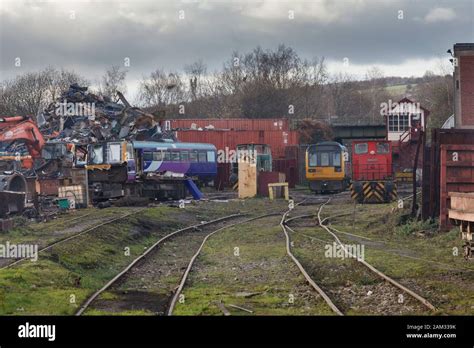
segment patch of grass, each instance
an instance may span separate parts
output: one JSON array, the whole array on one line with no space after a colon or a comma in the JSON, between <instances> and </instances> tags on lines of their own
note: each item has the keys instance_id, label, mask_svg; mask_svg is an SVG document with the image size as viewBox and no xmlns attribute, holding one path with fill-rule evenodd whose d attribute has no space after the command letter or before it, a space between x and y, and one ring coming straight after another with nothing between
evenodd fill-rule
<instances>
[{"instance_id":1,"label":"patch of grass","mask_svg":"<svg viewBox=\"0 0 474 348\"><path fill-rule=\"evenodd\" d=\"M223 315L215 301L221 301L225 304L232 304L253 310L255 315L333 315L332 311L326 304L306 283L296 267L286 255L284 237L282 230L278 225L279 217L277 216L256 221L224 230L213 236L208 240L183 291L185 302L177 304L174 314L179 315ZM249 315L249 313L227 306L225 307L234 315ZM248 296L241 296L242 293L253 294Z\"/></svg>"}]
</instances>

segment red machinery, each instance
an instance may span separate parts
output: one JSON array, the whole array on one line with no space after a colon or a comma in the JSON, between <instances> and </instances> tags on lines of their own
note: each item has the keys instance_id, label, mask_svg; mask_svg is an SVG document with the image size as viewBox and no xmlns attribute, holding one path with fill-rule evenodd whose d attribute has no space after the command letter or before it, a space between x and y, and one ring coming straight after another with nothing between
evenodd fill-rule
<instances>
[{"instance_id":1,"label":"red machinery","mask_svg":"<svg viewBox=\"0 0 474 348\"><path fill-rule=\"evenodd\" d=\"M0 143L6 142L10 143L16 141L24 141L29 152L29 156L17 156L13 154L9 156L2 156L0 159L7 160L11 160L20 159L22 162L22 167L28 169L32 169L34 159L41 157L41 150L45 144L45 140L40 131L35 123L26 117L20 116L15 116L11 117L0 118Z\"/></svg>"},{"instance_id":2,"label":"red machinery","mask_svg":"<svg viewBox=\"0 0 474 348\"><path fill-rule=\"evenodd\" d=\"M397 189L394 179L392 163L392 147L390 141L376 140L378 141L354 141L352 145L352 172L351 195L353 199L360 203L372 203L389 202L397 198Z\"/></svg>"}]
</instances>

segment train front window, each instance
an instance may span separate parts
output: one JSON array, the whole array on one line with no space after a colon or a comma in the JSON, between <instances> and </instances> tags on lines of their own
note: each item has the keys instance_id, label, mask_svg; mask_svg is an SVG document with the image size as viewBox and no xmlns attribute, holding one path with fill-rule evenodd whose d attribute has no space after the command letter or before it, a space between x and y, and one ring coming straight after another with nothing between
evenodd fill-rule
<instances>
[{"instance_id":1,"label":"train front window","mask_svg":"<svg viewBox=\"0 0 474 348\"><path fill-rule=\"evenodd\" d=\"M107 144L107 157L108 163L119 163L121 160L121 144L119 143L114 143L110 144Z\"/></svg>"},{"instance_id":2,"label":"train front window","mask_svg":"<svg viewBox=\"0 0 474 348\"><path fill-rule=\"evenodd\" d=\"M317 166L317 154L315 153L309 153L309 166L313 167Z\"/></svg>"},{"instance_id":3,"label":"train front window","mask_svg":"<svg viewBox=\"0 0 474 348\"><path fill-rule=\"evenodd\" d=\"M143 152L143 160L146 161L152 161L153 159L153 153L151 152Z\"/></svg>"},{"instance_id":4,"label":"train front window","mask_svg":"<svg viewBox=\"0 0 474 348\"><path fill-rule=\"evenodd\" d=\"M388 154L389 152L389 144L387 143L377 143L376 145L376 149L378 154Z\"/></svg>"},{"instance_id":5,"label":"train front window","mask_svg":"<svg viewBox=\"0 0 474 348\"><path fill-rule=\"evenodd\" d=\"M334 152L333 155L333 166L338 167L342 166L341 165L341 154L338 152Z\"/></svg>"},{"instance_id":6,"label":"train front window","mask_svg":"<svg viewBox=\"0 0 474 348\"><path fill-rule=\"evenodd\" d=\"M368 152L368 144L366 143L359 143L355 144L355 153L358 154L364 154Z\"/></svg>"},{"instance_id":7,"label":"train front window","mask_svg":"<svg viewBox=\"0 0 474 348\"><path fill-rule=\"evenodd\" d=\"M323 153L320 153L319 166L329 166L330 164L329 162L330 158L329 153L325 152L321 152Z\"/></svg>"},{"instance_id":8,"label":"train front window","mask_svg":"<svg viewBox=\"0 0 474 348\"><path fill-rule=\"evenodd\" d=\"M92 164L103 164L104 160L103 155L103 146L101 145L94 145L92 151L91 156L91 160Z\"/></svg>"},{"instance_id":9,"label":"train front window","mask_svg":"<svg viewBox=\"0 0 474 348\"><path fill-rule=\"evenodd\" d=\"M215 162L215 155L214 151L207 151L207 162L211 162L211 163Z\"/></svg>"}]
</instances>

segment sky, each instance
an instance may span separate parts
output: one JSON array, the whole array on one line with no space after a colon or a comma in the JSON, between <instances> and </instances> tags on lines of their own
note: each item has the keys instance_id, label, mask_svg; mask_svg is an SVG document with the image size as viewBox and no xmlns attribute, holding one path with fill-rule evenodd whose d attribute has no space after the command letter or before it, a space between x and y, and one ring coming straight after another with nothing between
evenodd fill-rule
<instances>
[{"instance_id":1,"label":"sky","mask_svg":"<svg viewBox=\"0 0 474 348\"><path fill-rule=\"evenodd\" d=\"M34 71L50 66L74 70L94 83L112 65L126 66L129 96L136 93L139 80L158 68L179 71L186 65L202 59L209 71L220 70L224 61L229 60L235 50L243 54L258 46L267 49L274 49L280 44L292 46L302 58L324 57L330 73L347 72L361 78L370 67L378 66L386 76L422 76L426 70L438 71L440 62L446 63L450 56L445 52L457 42L474 42L474 0L298 0L290 1L268 0L259 1L155 0L118 1L112 0L74 1L40 1L0 0L0 80L11 78L26 71Z\"/></svg>"}]
</instances>

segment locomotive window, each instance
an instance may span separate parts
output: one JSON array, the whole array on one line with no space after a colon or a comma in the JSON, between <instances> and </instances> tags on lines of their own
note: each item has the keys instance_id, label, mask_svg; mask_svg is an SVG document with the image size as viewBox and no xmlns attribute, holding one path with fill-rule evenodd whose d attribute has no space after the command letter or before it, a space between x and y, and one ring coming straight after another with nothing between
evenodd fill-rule
<instances>
[{"instance_id":1,"label":"locomotive window","mask_svg":"<svg viewBox=\"0 0 474 348\"><path fill-rule=\"evenodd\" d=\"M114 144L108 144L107 147L107 155L108 163L117 163L121 161L121 145L120 143L116 143Z\"/></svg>"},{"instance_id":2,"label":"locomotive window","mask_svg":"<svg viewBox=\"0 0 474 348\"><path fill-rule=\"evenodd\" d=\"M162 161L163 159L163 152L161 151L156 151L158 152L153 152L153 161Z\"/></svg>"},{"instance_id":3,"label":"locomotive window","mask_svg":"<svg viewBox=\"0 0 474 348\"><path fill-rule=\"evenodd\" d=\"M143 160L146 161L152 161L153 159L153 153L151 152L143 152Z\"/></svg>"},{"instance_id":4,"label":"locomotive window","mask_svg":"<svg viewBox=\"0 0 474 348\"><path fill-rule=\"evenodd\" d=\"M378 154L385 154L389 153L389 144L387 143L377 143L376 148Z\"/></svg>"},{"instance_id":5,"label":"locomotive window","mask_svg":"<svg viewBox=\"0 0 474 348\"><path fill-rule=\"evenodd\" d=\"M368 144L366 143L357 143L359 144L355 144L355 153L358 154L363 154L368 152Z\"/></svg>"},{"instance_id":6,"label":"locomotive window","mask_svg":"<svg viewBox=\"0 0 474 348\"><path fill-rule=\"evenodd\" d=\"M191 162L197 162L197 152L195 151L191 151L189 154L190 163Z\"/></svg>"},{"instance_id":7,"label":"locomotive window","mask_svg":"<svg viewBox=\"0 0 474 348\"><path fill-rule=\"evenodd\" d=\"M91 160L92 164L103 164L103 146L101 145L94 145L93 148L91 156Z\"/></svg>"},{"instance_id":8,"label":"locomotive window","mask_svg":"<svg viewBox=\"0 0 474 348\"><path fill-rule=\"evenodd\" d=\"M207 162L211 162L211 163L215 162L215 155L214 151L207 151Z\"/></svg>"},{"instance_id":9,"label":"locomotive window","mask_svg":"<svg viewBox=\"0 0 474 348\"><path fill-rule=\"evenodd\" d=\"M202 151L198 152L198 156L199 162L206 162L207 156L206 152L200 152Z\"/></svg>"},{"instance_id":10,"label":"locomotive window","mask_svg":"<svg viewBox=\"0 0 474 348\"><path fill-rule=\"evenodd\" d=\"M171 153L169 151L165 151L164 153L165 157L164 155L164 161L170 161L171 159Z\"/></svg>"},{"instance_id":11,"label":"locomotive window","mask_svg":"<svg viewBox=\"0 0 474 348\"><path fill-rule=\"evenodd\" d=\"M340 152L334 152L333 155L333 166L338 167L342 166L341 165L341 159Z\"/></svg>"},{"instance_id":12,"label":"locomotive window","mask_svg":"<svg viewBox=\"0 0 474 348\"><path fill-rule=\"evenodd\" d=\"M330 156L329 158L329 153L325 152L321 152L323 153L320 153L320 166L327 166L331 165L329 163Z\"/></svg>"},{"instance_id":13,"label":"locomotive window","mask_svg":"<svg viewBox=\"0 0 474 348\"><path fill-rule=\"evenodd\" d=\"M190 161L189 160L189 151L181 151L181 161L186 162Z\"/></svg>"},{"instance_id":14,"label":"locomotive window","mask_svg":"<svg viewBox=\"0 0 474 348\"><path fill-rule=\"evenodd\" d=\"M172 151L171 154L171 161L176 161L174 162L180 161L180 153L176 151Z\"/></svg>"},{"instance_id":15,"label":"locomotive window","mask_svg":"<svg viewBox=\"0 0 474 348\"><path fill-rule=\"evenodd\" d=\"M126 148L126 160L132 160L134 158L133 151L133 145L131 143L127 143Z\"/></svg>"},{"instance_id":16,"label":"locomotive window","mask_svg":"<svg viewBox=\"0 0 474 348\"><path fill-rule=\"evenodd\" d=\"M316 166L317 166L317 154L315 153L309 153L309 166L313 167Z\"/></svg>"}]
</instances>

